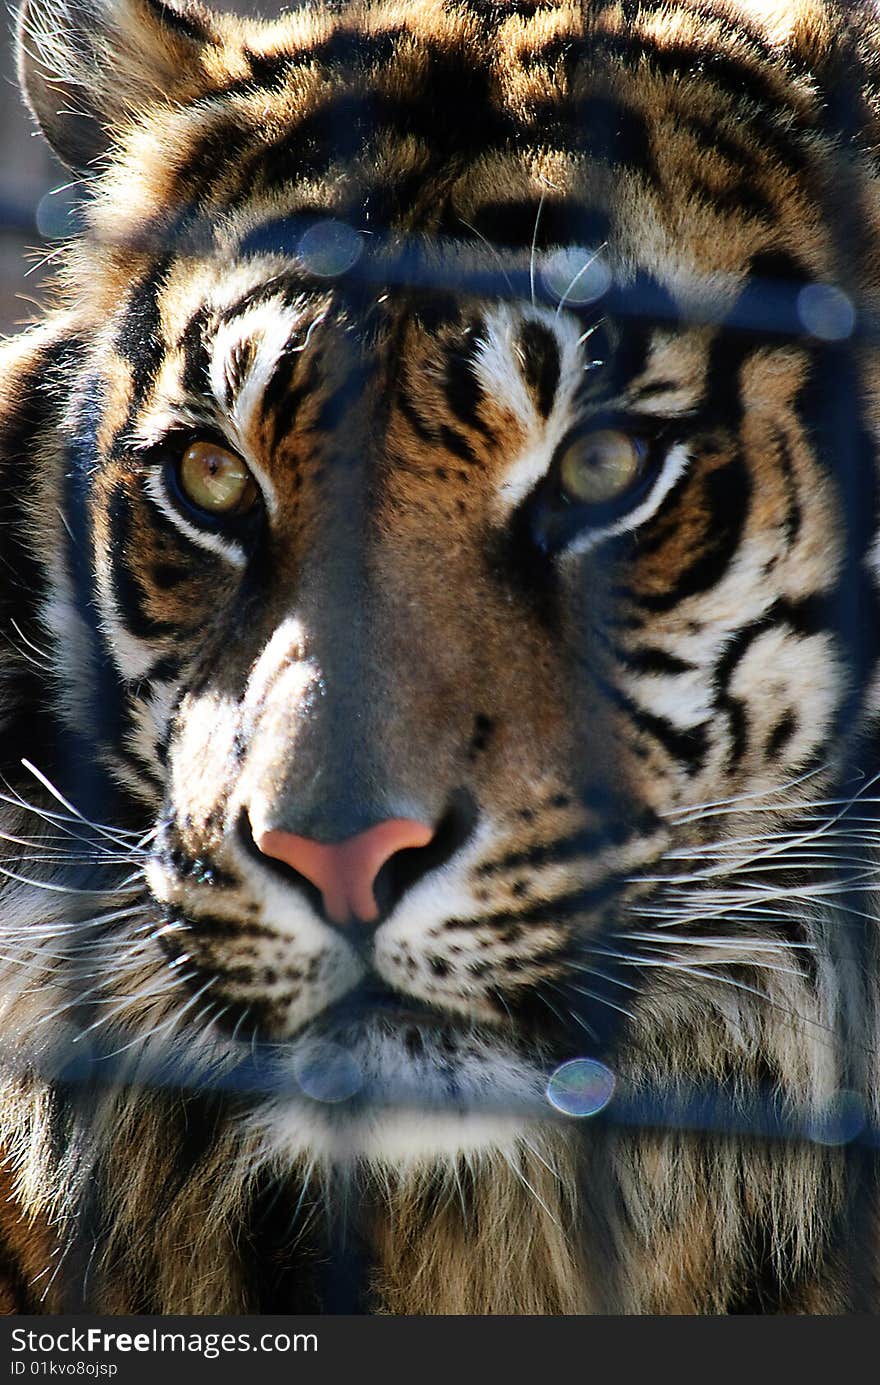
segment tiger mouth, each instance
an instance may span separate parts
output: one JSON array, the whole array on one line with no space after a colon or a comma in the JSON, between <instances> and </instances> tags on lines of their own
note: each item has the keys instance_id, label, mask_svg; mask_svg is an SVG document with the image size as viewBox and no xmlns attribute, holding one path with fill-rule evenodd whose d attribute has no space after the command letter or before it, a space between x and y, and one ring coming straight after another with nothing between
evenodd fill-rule
<instances>
[{"instance_id":1,"label":"tiger mouth","mask_svg":"<svg viewBox=\"0 0 880 1385\"><path fill-rule=\"evenodd\" d=\"M392 988L378 978L371 977L334 1002L306 1026L305 1032L310 1036L341 1038L354 1038L370 1029L401 1036L415 1047L422 1036L430 1036L442 1045L444 1038L452 1048L454 1038L474 1029L473 1023Z\"/></svg>"},{"instance_id":2,"label":"tiger mouth","mask_svg":"<svg viewBox=\"0 0 880 1385\"><path fill-rule=\"evenodd\" d=\"M453 1022L451 1017L425 1002L398 992L378 978L369 978L328 1007L320 1019L334 1026L353 1024L379 1019L392 1023L411 1023L441 1027L446 1027Z\"/></svg>"}]
</instances>

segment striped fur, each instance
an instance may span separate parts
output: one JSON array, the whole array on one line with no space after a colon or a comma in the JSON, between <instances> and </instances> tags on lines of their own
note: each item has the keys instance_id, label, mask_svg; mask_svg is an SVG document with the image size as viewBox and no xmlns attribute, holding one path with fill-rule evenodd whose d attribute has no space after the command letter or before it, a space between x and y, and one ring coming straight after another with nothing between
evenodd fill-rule
<instances>
[{"instance_id":1,"label":"striped fur","mask_svg":"<svg viewBox=\"0 0 880 1385\"><path fill-rule=\"evenodd\" d=\"M878 41L869 4L622 0L376 0L251 22L149 0L28 0L19 20L21 81L46 136L88 189L85 233L66 250L51 311L3 350L0 413L3 842L2 957L3 1302L11 1311L264 1312L340 1306L328 1262L346 1236L365 1264L357 1308L398 1313L682 1313L875 1311L876 1172L868 1155L827 1138L774 1140L613 1120L650 1090L720 1092L749 1124L757 1099L814 1124L843 1087L873 1107L878 970L874 916L878 384L870 343L833 339L854 302L868 322L878 291ZM438 824L433 851L394 877L376 930L332 927L307 883L272 869L253 841L271 827L337 841L388 815ZM637 439L644 472L626 504L590 510L564 503L559 467L572 439L600 427ZM177 458L202 436L245 459L261 498L244 520L213 522L181 496ZM577 1056L599 1057L616 1073L619 1104L607 1122L557 1119L543 1096L549 1072ZM329 1039L358 1065L360 1097L333 1105L309 1095L309 1069ZM369 1006L379 984L414 1010L410 1019Z\"/></svg>"}]
</instances>

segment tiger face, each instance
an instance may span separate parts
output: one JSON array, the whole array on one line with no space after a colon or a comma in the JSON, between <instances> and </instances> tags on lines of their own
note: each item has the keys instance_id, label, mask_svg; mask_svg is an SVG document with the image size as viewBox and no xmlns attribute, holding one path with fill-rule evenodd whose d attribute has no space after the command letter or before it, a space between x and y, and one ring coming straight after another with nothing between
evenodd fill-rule
<instances>
[{"instance_id":1,"label":"tiger face","mask_svg":"<svg viewBox=\"0 0 880 1385\"><path fill-rule=\"evenodd\" d=\"M536 1106L545 1068L608 1043L608 1020L628 1009L627 973L614 963L621 933L649 930L658 876L707 835L694 810L717 794L720 772L733 799L793 780L820 754L847 690L834 637L810 619L841 559L832 487L817 471L794 403L806 376L803 355L789 349L755 366L738 427L707 411L705 334L658 330L633 349L624 326L601 350L612 359L637 350L641 370L616 383L595 345L602 327L576 313L522 304L469 304L428 327L390 294L364 338L338 290L273 283L256 265L259 308L209 305L198 376L212 383L211 396L156 398L144 422L145 461L127 451L103 473L107 509L124 522L107 526L98 561L107 573L107 623L129 659L137 610L175 627L171 641L157 647L141 616L138 676L123 771L139 786L150 769L164 791L146 879L166 918L156 944L236 1038L288 1041L295 1070L322 1038L346 1051L361 1098L391 1106L451 1089L486 1137L480 1102L515 1082ZM823 488L829 501L800 523L802 485ZM216 517L214 490L242 492L247 508ZM123 602L136 583L145 593L133 610ZM291 1134L310 1126L297 1110ZM189 421L207 408L211 427Z\"/></svg>"},{"instance_id":2,"label":"tiger face","mask_svg":"<svg viewBox=\"0 0 880 1385\"><path fill-rule=\"evenodd\" d=\"M821 49L822 32L765 33L724 6L615 6L432 4L300 13L260 26L132 0L100 9L100 42L60 6L28 5L21 24L38 49L22 63L31 101L56 149L78 167L99 165L53 331L63 400L45 427L46 464L28 503L46 516L60 493L70 533L54 531L34 619L53 650L56 742L87 745L102 793L112 781L137 846L138 909L88 946L105 968L97 993L115 1004L107 1032L138 1048L186 1048L196 1064L230 1067L259 1047L286 1096L250 1113L277 1150L395 1160L503 1146L551 1114L543 1095L550 1072L584 1054L635 1075L665 1052L676 1074L758 1067L806 1092L816 1065L768 1015L775 1003L818 1015L817 983L787 964L814 941L794 897L812 869L803 820L845 773L870 768L861 741L871 709L873 458L867 413L829 431L827 409L845 385L872 402L871 362L849 348L853 293L872 283L870 177L854 152L848 176L866 237L842 248L829 207L837 151L816 89L788 74L785 42ZM58 116L58 88L86 83L86 110ZM726 54L711 76L693 69L692 47ZM729 986L767 1001L746 1024ZM80 784L61 779L64 796L87 811ZM854 625L841 592L862 603Z\"/></svg>"}]
</instances>

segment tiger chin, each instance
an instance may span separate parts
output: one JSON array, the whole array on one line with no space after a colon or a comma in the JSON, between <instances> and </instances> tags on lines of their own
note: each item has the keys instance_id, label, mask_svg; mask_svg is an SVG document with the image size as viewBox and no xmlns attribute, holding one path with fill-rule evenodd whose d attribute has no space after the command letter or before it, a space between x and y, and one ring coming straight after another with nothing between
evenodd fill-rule
<instances>
[{"instance_id":1,"label":"tiger chin","mask_svg":"<svg viewBox=\"0 0 880 1385\"><path fill-rule=\"evenodd\" d=\"M18 25L20 82L44 136L82 184L79 225L59 255L52 302L0 360L0 676L2 1305L8 1312L213 1313L699 1314L876 1312L878 1301L874 1154L854 1136L876 1118L877 431L880 375L862 315L878 294L878 42L870 5L434 0L307 8L265 23L152 0L26 0Z\"/></svg>"}]
</instances>

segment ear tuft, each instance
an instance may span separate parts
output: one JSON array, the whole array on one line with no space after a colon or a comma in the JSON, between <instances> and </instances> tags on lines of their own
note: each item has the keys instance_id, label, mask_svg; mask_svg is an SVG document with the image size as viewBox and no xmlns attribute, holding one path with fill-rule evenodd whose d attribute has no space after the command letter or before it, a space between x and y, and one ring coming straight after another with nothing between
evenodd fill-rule
<instances>
[{"instance_id":1,"label":"ear tuft","mask_svg":"<svg viewBox=\"0 0 880 1385\"><path fill-rule=\"evenodd\" d=\"M114 128L151 100L172 98L186 77L198 70L200 50L217 38L211 14L195 2L173 7L162 0L24 0L17 17L16 43L19 80L31 110L56 154L69 167L79 173L90 171L112 141Z\"/></svg>"}]
</instances>

